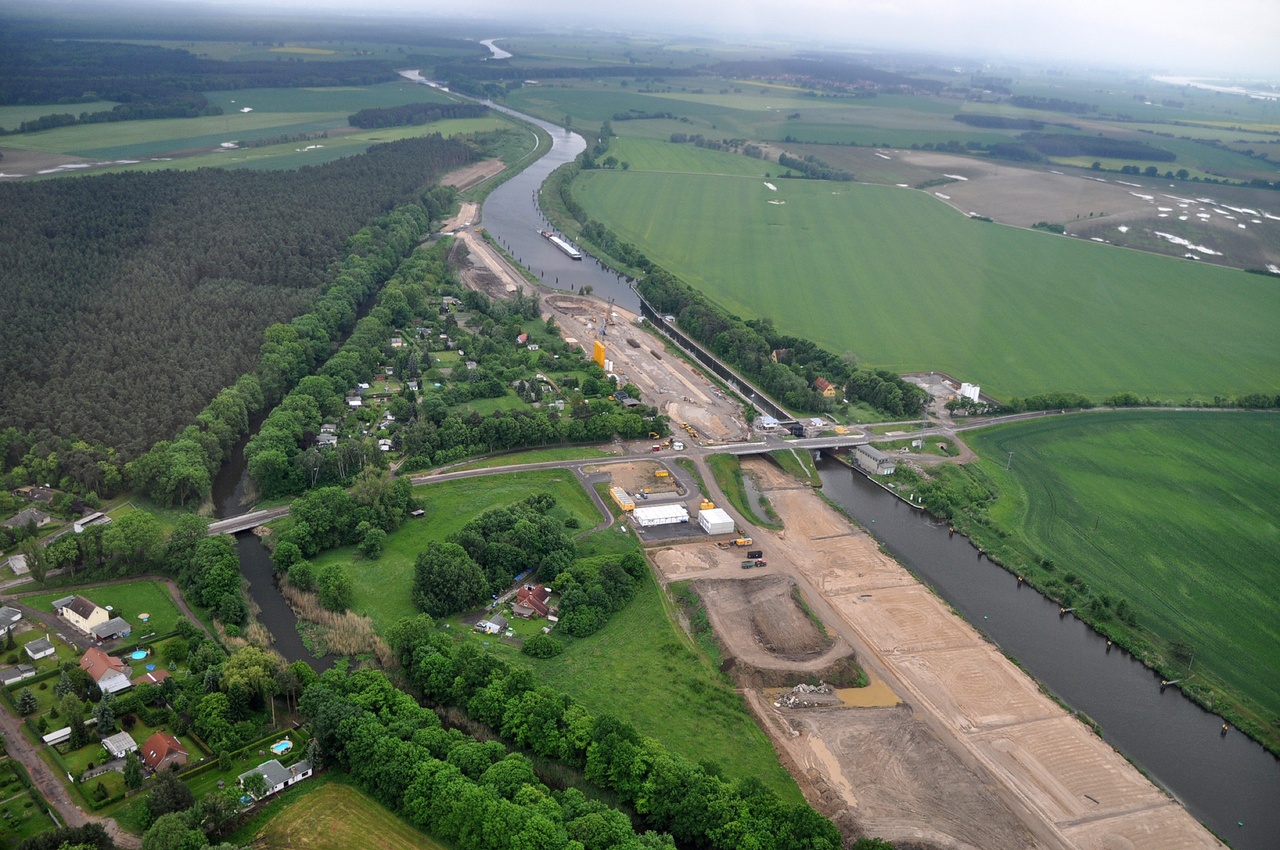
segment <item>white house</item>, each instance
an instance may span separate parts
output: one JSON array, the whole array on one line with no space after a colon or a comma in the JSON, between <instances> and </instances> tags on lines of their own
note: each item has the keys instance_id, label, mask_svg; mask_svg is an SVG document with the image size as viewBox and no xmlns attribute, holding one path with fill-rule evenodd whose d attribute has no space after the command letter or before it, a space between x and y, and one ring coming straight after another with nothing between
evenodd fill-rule
<instances>
[{"instance_id":1,"label":"white house","mask_svg":"<svg viewBox=\"0 0 1280 850\"><path fill-rule=\"evenodd\" d=\"M24 650L33 661L41 659L55 654L56 650L47 634L44 638L39 638L30 642L25 645Z\"/></svg>"}]
</instances>

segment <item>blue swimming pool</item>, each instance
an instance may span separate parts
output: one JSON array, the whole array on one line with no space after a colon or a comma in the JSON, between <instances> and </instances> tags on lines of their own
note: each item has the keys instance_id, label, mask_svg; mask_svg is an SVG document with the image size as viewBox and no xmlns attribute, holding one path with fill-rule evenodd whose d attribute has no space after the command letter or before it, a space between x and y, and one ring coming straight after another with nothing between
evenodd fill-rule
<instances>
[{"instance_id":1,"label":"blue swimming pool","mask_svg":"<svg viewBox=\"0 0 1280 850\"><path fill-rule=\"evenodd\" d=\"M141 650L136 650L130 654L131 659L135 660L139 660L148 656L148 652Z\"/></svg>"},{"instance_id":2,"label":"blue swimming pool","mask_svg":"<svg viewBox=\"0 0 1280 850\"><path fill-rule=\"evenodd\" d=\"M272 745L270 749L276 755L282 755L290 751L293 745L291 741L283 740Z\"/></svg>"}]
</instances>

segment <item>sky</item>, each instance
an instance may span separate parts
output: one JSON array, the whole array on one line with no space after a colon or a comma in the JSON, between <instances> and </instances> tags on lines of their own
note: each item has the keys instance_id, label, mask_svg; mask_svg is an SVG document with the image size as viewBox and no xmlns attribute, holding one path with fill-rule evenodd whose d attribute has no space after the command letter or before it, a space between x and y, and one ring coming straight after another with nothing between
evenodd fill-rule
<instances>
[{"instance_id":1,"label":"sky","mask_svg":"<svg viewBox=\"0 0 1280 850\"><path fill-rule=\"evenodd\" d=\"M1280 83L1280 0L1012 0L463 0L259 0L165 0L165 6L248 7L259 13L276 8L312 12L322 9L363 16L403 15L407 18L479 18L493 25L487 36L502 36L504 22L550 29L572 27L599 28L667 35L688 33L730 40L808 41L824 48L918 49L989 62L1152 70L1157 73L1258 78Z\"/></svg>"}]
</instances>

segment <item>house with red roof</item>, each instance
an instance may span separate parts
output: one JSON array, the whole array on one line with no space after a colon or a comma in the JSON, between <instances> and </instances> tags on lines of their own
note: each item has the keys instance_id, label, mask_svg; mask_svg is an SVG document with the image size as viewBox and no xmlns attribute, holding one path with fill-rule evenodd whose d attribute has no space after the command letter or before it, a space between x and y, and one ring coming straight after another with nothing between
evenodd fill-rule
<instances>
[{"instance_id":1,"label":"house with red roof","mask_svg":"<svg viewBox=\"0 0 1280 850\"><path fill-rule=\"evenodd\" d=\"M546 617L550 611L549 601L551 592L543 585L532 586L527 585L519 589L511 612L516 616L526 619L536 616Z\"/></svg>"},{"instance_id":2,"label":"house with red roof","mask_svg":"<svg viewBox=\"0 0 1280 850\"><path fill-rule=\"evenodd\" d=\"M173 765L181 766L186 764L189 758L188 752L174 736L165 732L156 732L145 741L140 750L142 763L154 773Z\"/></svg>"}]
</instances>

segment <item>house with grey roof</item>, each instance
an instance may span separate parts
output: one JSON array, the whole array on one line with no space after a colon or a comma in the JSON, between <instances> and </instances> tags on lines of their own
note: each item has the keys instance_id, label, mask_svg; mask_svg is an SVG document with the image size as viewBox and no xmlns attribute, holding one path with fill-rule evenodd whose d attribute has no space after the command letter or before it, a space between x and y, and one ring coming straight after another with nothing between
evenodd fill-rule
<instances>
[{"instance_id":1,"label":"house with grey roof","mask_svg":"<svg viewBox=\"0 0 1280 850\"><path fill-rule=\"evenodd\" d=\"M33 665L27 664L19 664L12 667L6 667L0 670L0 685L7 686L35 676L37 671Z\"/></svg>"},{"instance_id":2,"label":"house with grey roof","mask_svg":"<svg viewBox=\"0 0 1280 850\"><path fill-rule=\"evenodd\" d=\"M23 528L33 523L36 527L41 527L52 522L52 518L49 514L34 508L28 508L9 518L0 523L0 525L12 528Z\"/></svg>"},{"instance_id":3,"label":"house with grey roof","mask_svg":"<svg viewBox=\"0 0 1280 850\"><path fill-rule=\"evenodd\" d=\"M261 774L266 782L266 790L262 797L269 796L313 775L313 770L309 761L303 760L286 769L278 760L272 759L238 776L238 783L243 786L245 779L256 774Z\"/></svg>"},{"instance_id":4,"label":"house with grey roof","mask_svg":"<svg viewBox=\"0 0 1280 850\"><path fill-rule=\"evenodd\" d=\"M486 620L482 620L475 625L476 630L485 634L500 634L505 631L508 625L506 618L499 614L495 614Z\"/></svg>"},{"instance_id":5,"label":"house with grey roof","mask_svg":"<svg viewBox=\"0 0 1280 850\"><path fill-rule=\"evenodd\" d=\"M22 618L22 613L17 609L7 606L0 606L0 635L5 634L17 624Z\"/></svg>"},{"instance_id":6,"label":"house with grey roof","mask_svg":"<svg viewBox=\"0 0 1280 850\"><path fill-rule=\"evenodd\" d=\"M24 650L33 661L41 659L55 654L56 649L46 634L46 637L37 639L29 642L25 645Z\"/></svg>"}]
</instances>

